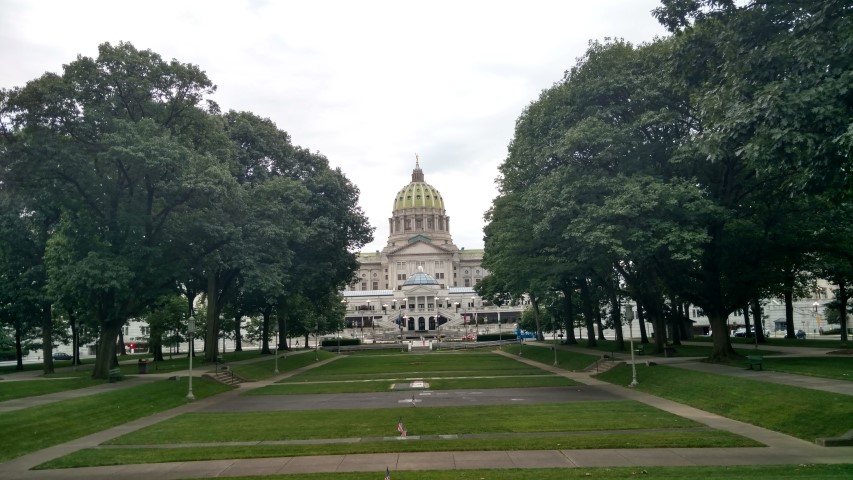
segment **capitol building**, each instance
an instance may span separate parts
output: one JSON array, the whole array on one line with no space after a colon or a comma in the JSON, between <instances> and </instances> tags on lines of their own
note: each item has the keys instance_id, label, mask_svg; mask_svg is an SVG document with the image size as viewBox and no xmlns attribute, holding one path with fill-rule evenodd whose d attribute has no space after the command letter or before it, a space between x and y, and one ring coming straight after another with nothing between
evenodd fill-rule
<instances>
[{"instance_id":1,"label":"capitol building","mask_svg":"<svg viewBox=\"0 0 853 480\"><path fill-rule=\"evenodd\" d=\"M358 253L360 267L355 280L343 293L347 309L346 324L353 332L375 338L398 333L415 337L462 336L478 332L498 333L502 330L512 331L520 316L520 306L498 307L480 299L473 287L488 273L482 266L483 250L467 250L454 244L451 232L451 219L439 190L425 181L424 173L417 159L410 182L399 190L393 199L387 243L381 251Z\"/></svg>"}]
</instances>

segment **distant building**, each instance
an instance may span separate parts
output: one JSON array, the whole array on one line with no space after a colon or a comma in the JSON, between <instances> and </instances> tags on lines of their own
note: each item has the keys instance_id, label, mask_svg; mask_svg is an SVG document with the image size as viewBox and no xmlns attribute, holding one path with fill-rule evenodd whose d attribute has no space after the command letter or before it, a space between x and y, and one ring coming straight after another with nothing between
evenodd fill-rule
<instances>
[{"instance_id":1,"label":"distant building","mask_svg":"<svg viewBox=\"0 0 853 480\"><path fill-rule=\"evenodd\" d=\"M348 308L347 321L348 327L360 329L369 328L374 335L376 328L388 329L402 326L405 331L436 334L443 328L448 333L460 333L476 324L480 331L490 330L498 331L498 325L516 322L520 315L520 307L498 308L479 298L473 288L488 272L482 267L483 250L467 250L454 244L451 232L451 218L446 212L444 200L437 188L425 182L423 172L417 159L410 181L395 195L389 220L389 235L386 245L381 251L359 253L360 268L355 281L343 292Z\"/></svg>"}]
</instances>

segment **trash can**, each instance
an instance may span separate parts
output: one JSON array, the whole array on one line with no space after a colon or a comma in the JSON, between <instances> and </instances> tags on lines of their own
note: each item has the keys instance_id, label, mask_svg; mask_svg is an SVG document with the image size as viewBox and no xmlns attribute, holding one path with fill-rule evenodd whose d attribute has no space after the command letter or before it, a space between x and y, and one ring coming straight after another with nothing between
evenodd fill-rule
<instances>
[{"instance_id":1,"label":"trash can","mask_svg":"<svg viewBox=\"0 0 853 480\"><path fill-rule=\"evenodd\" d=\"M148 363L147 359L139 359L138 362L138 373L141 374L147 374L147 367Z\"/></svg>"}]
</instances>

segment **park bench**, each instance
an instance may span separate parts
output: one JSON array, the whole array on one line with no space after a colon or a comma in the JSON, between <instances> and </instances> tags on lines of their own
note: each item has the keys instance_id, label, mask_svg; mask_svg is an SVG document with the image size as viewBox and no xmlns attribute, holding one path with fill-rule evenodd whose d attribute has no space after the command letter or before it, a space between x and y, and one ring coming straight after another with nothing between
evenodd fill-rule
<instances>
[{"instance_id":1,"label":"park bench","mask_svg":"<svg viewBox=\"0 0 853 480\"><path fill-rule=\"evenodd\" d=\"M748 367L751 371L754 366L758 366L758 370L762 370L763 357L759 355L747 355Z\"/></svg>"},{"instance_id":2,"label":"park bench","mask_svg":"<svg viewBox=\"0 0 853 480\"><path fill-rule=\"evenodd\" d=\"M635 346L634 353L637 355L644 355L645 351L645 349L644 345L640 345L636 347Z\"/></svg>"},{"instance_id":3,"label":"park bench","mask_svg":"<svg viewBox=\"0 0 853 480\"><path fill-rule=\"evenodd\" d=\"M115 368L108 371L108 380L110 383L121 380L123 378L123 374L119 368Z\"/></svg>"}]
</instances>

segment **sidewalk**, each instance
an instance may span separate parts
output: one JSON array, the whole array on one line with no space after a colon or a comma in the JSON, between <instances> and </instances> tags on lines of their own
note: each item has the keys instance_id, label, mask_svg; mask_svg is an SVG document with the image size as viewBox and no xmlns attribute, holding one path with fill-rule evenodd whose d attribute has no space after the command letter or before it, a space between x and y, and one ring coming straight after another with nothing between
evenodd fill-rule
<instances>
[{"instance_id":1,"label":"sidewalk","mask_svg":"<svg viewBox=\"0 0 853 480\"><path fill-rule=\"evenodd\" d=\"M755 448L690 448L515 451L394 453L226 460L132 465L55 470L31 471L34 466L84 448L94 447L110 439L169 419L181 414L210 408L219 403L231 400L249 388L259 388L300 372L336 360L339 356L260 382L244 384L238 389L192 403L18 458L1 465L4 479L15 480L56 479L149 479L208 478L247 475L264 475L327 472L374 471L382 474L387 466L391 471L418 470L493 468L568 468L616 466L669 466L846 463L853 461L853 447L826 448L782 434L733 420L624 387L598 381L586 373L570 372L503 352L497 353L602 390L617 397L641 402L714 428L734 433L757 441L768 446Z\"/></svg>"}]
</instances>

